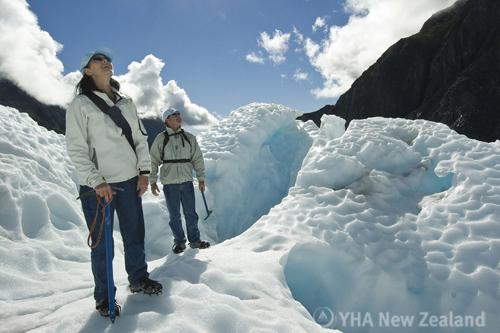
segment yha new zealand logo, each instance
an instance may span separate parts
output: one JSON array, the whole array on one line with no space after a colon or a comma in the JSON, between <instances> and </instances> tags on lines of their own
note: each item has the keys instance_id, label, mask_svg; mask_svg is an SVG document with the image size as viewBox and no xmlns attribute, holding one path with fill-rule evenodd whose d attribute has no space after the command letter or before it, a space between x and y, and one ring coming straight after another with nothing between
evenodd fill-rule
<instances>
[{"instance_id":1,"label":"yha new zealand logo","mask_svg":"<svg viewBox=\"0 0 500 333\"><path fill-rule=\"evenodd\" d=\"M437 315L426 312L420 312L417 314L392 314L389 312L379 312L375 314L368 312L333 312L329 307L319 307L313 312L313 317L316 322L323 327L340 329L351 328L370 328L374 327L383 328L406 328L410 327L427 328L461 328L486 327L486 317L485 312L475 315L459 315L452 312Z\"/></svg>"}]
</instances>

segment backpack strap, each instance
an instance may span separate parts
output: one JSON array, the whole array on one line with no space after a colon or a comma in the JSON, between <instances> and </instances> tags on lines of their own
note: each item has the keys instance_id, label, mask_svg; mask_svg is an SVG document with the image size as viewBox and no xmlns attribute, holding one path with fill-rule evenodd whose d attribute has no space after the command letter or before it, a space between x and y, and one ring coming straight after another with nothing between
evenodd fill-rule
<instances>
[{"instance_id":1,"label":"backpack strap","mask_svg":"<svg viewBox=\"0 0 500 333\"><path fill-rule=\"evenodd\" d=\"M130 125L125 118L122 113L120 109L115 105L111 107L101 98L92 92L82 93L91 100L100 110L111 118L117 127L118 126L122 131L122 135L126 135L125 136L127 140L134 152L137 152L133 141L132 135L132 131Z\"/></svg>"},{"instance_id":2,"label":"backpack strap","mask_svg":"<svg viewBox=\"0 0 500 333\"><path fill-rule=\"evenodd\" d=\"M161 157L163 158L164 154L164 152L165 148L168 143L169 139L169 135L166 129L163 133L164 135L163 145Z\"/></svg>"},{"instance_id":3,"label":"backpack strap","mask_svg":"<svg viewBox=\"0 0 500 333\"><path fill-rule=\"evenodd\" d=\"M183 129L181 129L180 133L182 136L189 144L191 147L191 143L189 139Z\"/></svg>"}]
</instances>

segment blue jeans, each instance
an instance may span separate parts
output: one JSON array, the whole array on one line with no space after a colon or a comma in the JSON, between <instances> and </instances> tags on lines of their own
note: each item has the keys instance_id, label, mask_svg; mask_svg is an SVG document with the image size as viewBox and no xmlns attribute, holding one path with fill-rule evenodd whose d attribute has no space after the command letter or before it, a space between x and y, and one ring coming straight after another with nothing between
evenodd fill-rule
<instances>
[{"instance_id":1,"label":"blue jeans","mask_svg":"<svg viewBox=\"0 0 500 333\"><path fill-rule=\"evenodd\" d=\"M182 202L184 216L186 220L186 226L188 239L190 243L194 243L200 241L200 233L198 227L198 216L195 209L195 199L193 183L189 181L179 184L167 184L163 185L163 189L170 218L169 224L173 234L175 244L185 244L186 240L182 225L180 210L180 206Z\"/></svg>"},{"instance_id":2,"label":"blue jeans","mask_svg":"<svg viewBox=\"0 0 500 333\"><path fill-rule=\"evenodd\" d=\"M116 190L111 205L111 223L113 224L115 208L117 213L121 235L123 240L125 259L125 266L130 284L134 284L149 276L145 259L144 245L145 229L141 198L137 194L137 186L138 176L126 181L110 184L112 186L123 188L123 191ZM107 298L106 249L105 251L104 230L101 241L97 247L91 250L91 261L93 274L95 283L94 298L99 301ZM95 217L97 201L95 193L81 198L82 207L87 224L89 229ZM101 223L104 223L101 212L99 212L95 228L92 234L92 244L97 241ZM86 186L80 186L80 196L85 193L94 190Z\"/></svg>"}]
</instances>

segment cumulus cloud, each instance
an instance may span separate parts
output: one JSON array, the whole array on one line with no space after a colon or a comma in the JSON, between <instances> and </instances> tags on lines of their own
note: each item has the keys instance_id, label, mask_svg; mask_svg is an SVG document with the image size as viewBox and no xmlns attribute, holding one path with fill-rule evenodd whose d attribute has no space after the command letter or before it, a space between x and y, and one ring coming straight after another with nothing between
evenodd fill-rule
<instances>
[{"instance_id":1,"label":"cumulus cloud","mask_svg":"<svg viewBox=\"0 0 500 333\"><path fill-rule=\"evenodd\" d=\"M284 33L277 29L276 29L272 37L266 32L261 32L258 41L259 46L263 48L267 53L270 60L275 64L280 64L286 60L285 54L288 50L289 46L289 42L291 34L289 33Z\"/></svg>"},{"instance_id":2,"label":"cumulus cloud","mask_svg":"<svg viewBox=\"0 0 500 333\"><path fill-rule=\"evenodd\" d=\"M317 17L312 27L313 32L314 32L325 27L326 26L326 22L325 18L321 17Z\"/></svg>"},{"instance_id":3,"label":"cumulus cloud","mask_svg":"<svg viewBox=\"0 0 500 333\"><path fill-rule=\"evenodd\" d=\"M0 77L9 79L38 100L46 104L66 106L74 95L74 86L70 85L63 75L64 66L57 57L57 53L62 49L62 45L57 42L45 31L41 30L36 17L30 10L28 3L24 0L0 0L0 57Z\"/></svg>"},{"instance_id":4,"label":"cumulus cloud","mask_svg":"<svg viewBox=\"0 0 500 333\"><path fill-rule=\"evenodd\" d=\"M208 125L216 122L219 120L205 108L192 102L184 89L180 88L174 80L169 80L165 86L160 75L161 71L165 65L162 60L150 54L145 57L141 62L132 62L128 67L128 73L116 77L122 86L121 90L133 98L141 117L146 117L150 118L161 117L162 112L168 107L172 107L182 112L183 116L183 120L186 125Z\"/></svg>"},{"instance_id":5,"label":"cumulus cloud","mask_svg":"<svg viewBox=\"0 0 500 333\"><path fill-rule=\"evenodd\" d=\"M296 70L293 76L296 81L307 81L309 78L308 73L304 72L300 69L300 68Z\"/></svg>"},{"instance_id":6,"label":"cumulus cloud","mask_svg":"<svg viewBox=\"0 0 500 333\"><path fill-rule=\"evenodd\" d=\"M396 42L401 38L406 37L417 32L428 18L434 13L452 4L456 0L421 0L417 1L395 0L346 0L343 7L350 15L348 22L345 26L331 26L325 39L319 42L307 38L304 43L305 52L311 64L324 78L323 87L315 89L311 92L318 98L330 98L337 97L349 89L353 81L363 73L388 47Z\"/></svg>"},{"instance_id":7,"label":"cumulus cloud","mask_svg":"<svg viewBox=\"0 0 500 333\"><path fill-rule=\"evenodd\" d=\"M218 120L214 115L210 113L203 107L198 105L191 102L187 94L184 89L180 88L174 80L170 80L165 87L166 97L169 106L174 108L183 112L183 119L186 124L191 125L208 125L217 122Z\"/></svg>"},{"instance_id":8,"label":"cumulus cloud","mask_svg":"<svg viewBox=\"0 0 500 333\"><path fill-rule=\"evenodd\" d=\"M246 55L246 60L251 63L264 64L265 62L264 58L260 55L259 55L254 52L251 53Z\"/></svg>"}]
</instances>

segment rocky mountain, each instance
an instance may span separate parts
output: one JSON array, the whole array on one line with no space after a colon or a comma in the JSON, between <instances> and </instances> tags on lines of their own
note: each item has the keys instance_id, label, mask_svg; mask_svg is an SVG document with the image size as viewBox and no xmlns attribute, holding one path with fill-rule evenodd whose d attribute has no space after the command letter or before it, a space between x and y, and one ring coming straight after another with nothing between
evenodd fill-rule
<instances>
[{"instance_id":1,"label":"rocky mountain","mask_svg":"<svg viewBox=\"0 0 500 333\"><path fill-rule=\"evenodd\" d=\"M65 133L65 110L58 106L51 106L43 104L18 87L9 80L0 78L0 105L9 106L17 109L21 112L27 113L41 126L59 133Z\"/></svg>"},{"instance_id":2,"label":"rocky mountain","mask_svg":"<svg viewBox=\"0 0 500 333\"><path fill-rule=\"evenodd\" d=\"M159 133L165 130L165 126L162 120L158 118L143 118L142 121L146 130L148 134L148 145L151 146L154 140Z\"/></svg>"},{"instance_id":3,"label":"rocky mountain","mask_svg":"<svg viewBox=\"0 0 500 333\"><path fill-rule=\"evenodd\" d=\"M445 123L453 129L471 138L489 142L500 138L500 0L459 0L453 6L432 16L415 35L402 39L392 46L352 84L351 88L339 98L335 105L328 105L319 110L299 117L303 120L313 119L318 125L322 114L336 114L349 122L353 119L359 119L377 116L396 118L424 119Z\"/></svg>"}]
</instances>

